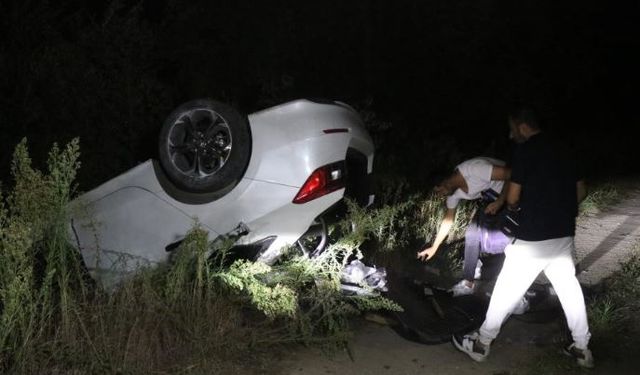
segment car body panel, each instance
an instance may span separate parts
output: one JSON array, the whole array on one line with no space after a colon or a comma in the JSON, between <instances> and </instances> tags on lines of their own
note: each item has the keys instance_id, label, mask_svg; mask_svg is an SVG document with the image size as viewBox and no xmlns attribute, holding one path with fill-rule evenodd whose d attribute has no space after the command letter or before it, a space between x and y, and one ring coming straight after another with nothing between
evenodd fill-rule
<instances>
[{"instance_id":1,"label":"car body panel","mask_svg":"<svg viewBox=\"0 0 640 375\"><path fill-rule=\"evenodd\" d=\"M72 201L72 220L70 228L90 272L106 286L114 283L141 266L164 262L169 258L171 246L181 241L197 220L209 233L210 240L230 232L242 224L249 232L238 239L237 244L250 244L271 236L277 237L257 259L270 263L278 259L282 247L295 243L316 218L343 198L345 189L339 189L303 204L293 204L292 200L312 172L321 166L346 159L348 148L354 148L367 158L367 174L372 172L373 145L357 113L348 106L341 104L320 104L305 100L299 100L248 115L252 139L252 151L247 169L238 184L222 197L205 203L192 203L178 198L170 192L155 161L149 160L114 178ZM328 129L342 129L337 132L324 132Z\"/></svg>"},{"instance_id":2,"label":"car body panel","mask_svg":"<svg viewBox=\"0 0 640 375\"><path fill-rule=\"evenodd\" d=\"M262 140L253 144L253 153L245 177L299 187L304 183L308 175L319 166L345 159L346 149L351 146L368 155L373 155L373 144L369 135L364 130L362 121L354 110L346 106L317 104L306 100L299 100L256 113L249 116L253 138ZM328 134L323 131L331 129L346 129L346 132ZM371 163L368 167L368 173L372 171L372 156ZM295 156L301 155L303 162Z\"/></svg>"}]
</instances>

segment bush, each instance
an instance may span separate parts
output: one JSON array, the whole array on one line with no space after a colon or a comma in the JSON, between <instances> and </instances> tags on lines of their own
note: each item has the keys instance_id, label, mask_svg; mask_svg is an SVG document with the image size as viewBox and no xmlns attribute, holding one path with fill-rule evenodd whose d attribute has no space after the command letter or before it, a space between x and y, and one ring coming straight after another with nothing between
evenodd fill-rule
<instances>
[{"instance_id":1,"label":"bush","mask_svg":"<svg viewBox=\"0 0 640 375\"><path fill-rule=\"evenodd\" d=\"M590 326L593 336L592 345L594 352L598 352L601 357L624 358L624 354L640 345L640 290L637 286L640 282L640 244L636 244L629 259L621 263L620 269L603 281L600 288L588 305L588 314L590 322Z\"/></svg>"},{"instance_id":2,"label":"bush","mask_svg":"<svg viewBox=\"0 0 640 375\"><path fill-rule=\"evenodd\" d=\"M66 337L72 331L73 308L85 299L87 290L82 278L83 274L78 254L67 242L66 204L72 192L72 185L79 163L78 139L73 140L61 151L55 143L49 154L48 163L48 173L44 174L32 168L25 139L15 149L12 170L15 186L6 199L8 205L1 207L0 245L3 261L0 270L0 297L3 305L0 331L1 367L6 368L25 363L21 360L32 356L33 344L53 333Z\"/></svg>"},{"instance_id":3,"label":"bush","mask_svg":"<svg viewBox=\"0 0 640 375\"><path fill-rule=\"evenodd\" d=\"M588 193L584 200L581 203L579 208L581 215L593 215L598 213L621 200L622 194L613 184L607 183L600 183L588 188Z\"/></svg>"},{"instance_id":4,"label":"bush","mask_svg":"<svg viewBox=\"0 0 640 375\"><path fill-rule=\"evenodd\" d=\"M88 276L78 253L68 242L68 203L74 191L74 178L80 165L78 139L61 149L55 144L50 152L46 174L33 168L25 139L16 147L12 171L15 184L0 204L0 296L2 304L0 319L0 366L3 371L15 373L71 372L110 373L148 373L237 372L238 368L261 365L244 361L249 354L273 349L273 344L293 342L343 344L349 335L349 318L365 310L399 309L394 303L380 296L346 296L340 290L340 273L348 258L359 255L359 247L369 234L359 231L334 239L330 247L320 258L308 259L291 250L276 266L239 260L229 267L224 267L225 245L207 241L207 233L196 222L168 264L152 269L143 269L109 294L96 288ZM386 209L377 214L392 224L376 233L379 239L387 238L394 228L392 209Z\"/></svg>"}]
</instances>

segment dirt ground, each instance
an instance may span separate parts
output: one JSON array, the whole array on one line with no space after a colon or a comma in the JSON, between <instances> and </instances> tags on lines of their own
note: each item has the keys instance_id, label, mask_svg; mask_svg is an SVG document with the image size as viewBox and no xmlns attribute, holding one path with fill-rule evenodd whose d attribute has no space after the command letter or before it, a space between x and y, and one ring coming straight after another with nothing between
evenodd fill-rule
<instances>
[{"instance_id":1,"label":"dirt ground","mask_svg":"<svg viewBox=\"0 0 640 375\"><path fill-rule=\"evenodd\" d=\"M314 349L301 349L287 355L271 373L287 375L303 374L308 375L334 374L347 375L387 374L391 375L434 374L476 375L559 374L638 374L640 366L640 353L630 353L629 360L623 362L608 358L599 357L595 352L596 368L592 370L579 369L569 361L557 360L559 368L541 368L536 358L554 356L560 357L559 351L563 343L561 338L564 325L562 317L543 323L531 323L513 316L506 322L500 335L493 345L491 354L485 363L476 363L455 349L452 344L425 345L404 339L388 326L363 320L356 324L355 336L347 349L336 353L324 353ZM593 286L616 270L640 239L640 184L631 184L628 189L628 195L619 203L603 212L583 217L578 221L576 237L576 256L580 281L586 289Z\"/></svg>"}]
</instances>

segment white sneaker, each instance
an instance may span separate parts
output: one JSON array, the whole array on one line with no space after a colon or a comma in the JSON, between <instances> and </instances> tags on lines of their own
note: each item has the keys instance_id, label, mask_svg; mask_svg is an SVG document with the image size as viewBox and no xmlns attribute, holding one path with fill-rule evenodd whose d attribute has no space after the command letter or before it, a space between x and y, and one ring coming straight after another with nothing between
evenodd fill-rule
<instances>
[{"instance_id":1,"label":"white sneaker","mask_svg":"<svg viewBox=\"0 0 640 375\"><path fill-rule=\"evenodd\" d=\"M566 348L562 351L567 355L574 358L579 366L587 368L595 368L592 352L588 349L580 349L575 346L575 343L573 343Z\"/></svg>"},{"instance_id":2,"label":"white sneaker","mask_svg":"<svg viewBox=\"0 0 640 375\"><path fill-rule=\"evenodd\" d=\"M450 290L453 294L453 297L457 297L460 296L473 294L474 290L474 286L471 286L471 287L467 285L467 281L463 279L452 287Z\"/></svg>"},{"instance_id":3,"label":"white sneaker","mask_svg":"<svg viewBox=\"0 0 640 375\"><path fill-rule=\"evenodd\" d=\"M479 280L481 277L481 269L483 265L482 261L479 258L475 269L474 278L475 280Z\"/></svg>"},{"instance_id":4,"label":"white sneaker","mask_svg":"<svg viewBox=\"0 0 640 375\"><path fill-rule=\"evenodd\" d=\"M453 335L452 340L455 347L459 350L467 354L469 357L478 362L482 362L486 359L490 352L490 346L480 343L478 332L474 332L463 336Z\"/></svg>"},{"instance_id":5,"label":"white sneaker","mask_svg":"<svg viewBox=\"0 0 640 375\"><path fill-rule=\"evenodd\" d=\"M530 306L530 305L528 301L525 297L522 297L521 299L511 312L514 315L521 315L525 313L529 310Z\"/></svg>"}]
</instances>

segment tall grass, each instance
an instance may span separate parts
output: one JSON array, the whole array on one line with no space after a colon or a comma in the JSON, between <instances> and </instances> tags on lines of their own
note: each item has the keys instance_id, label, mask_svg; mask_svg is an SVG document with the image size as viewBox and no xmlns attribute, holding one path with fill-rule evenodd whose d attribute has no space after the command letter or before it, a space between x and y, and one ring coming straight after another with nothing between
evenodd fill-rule
<instances>
[{"instance_id":1,"label":"tall grass","mask_svg":"<svg viewBox=\"0 0 640 375\"><path fill-rule=\"evenodd\" d=\"M78 166L79 147L76 139L60 150L55 144L49 154L47 173L33 169L25 139L16 147L12 169L14 186L0 201L0 301L0 371L14 373L51 373L73 371L92 373L145 373L155 371L182 371L189 368L230 369L251 342L252 333L247 328L241 304L233 303L233 299L210 287L212 277L202 255L207 249L206 235L196 228L188 237L171 267L144 271L121 287L113 294L106 294L93 288L93 284L84 271L78 252L69 245L67 205L73 191L73 182Z\"/></svg>"},{"instance_id":2,"label":"tall grass","mask_svg":"<svg viewBox=\"0 0 640 375\"><path fill-rule=\"evenodd\" d=\"M608 183L598 183L588 188L588 193L584 200L581 203L579 209L581 215L593 215L598 213L620 201L624 194L614 184Z\"/></svg>"},{"instance_id":3,"label":"tall grass","mask_svg":"<svg viewBox=\"0 0 640 375\"><path fill-rule=\"evenodd\" d=\"M438 196L431 192L408 195L404 200L396 200L396 197L382 197L381 202L385 202L372 209L364 209L352 204L349 205L349 216L342 224L341 232L353 231L348 238L357 238L357 243L365 243L365 256L400 273L407 272L415 269L417 251L432 242L438 230L446 210L443 197ZM465 230L477 206L476 202L465 202L458 207L453 226L441 250L429 263L438 268L443 281L447 282L454 277L462 263ZM392 190L392 195L397 192Z\"/></svg>"},{"instance_id":4,"label":"tall grass","mask_svg":"<svg viewBox=\"0 0 640 375\"><path fill-rule=\"evenodd\" d=\"M0 371L29 374L74 372L109 374L166 373L233 373L241 369L265 364L245 359L274 349L273 345L297 342L342 345L349 336L349 318L369 309L398 309L397 305L379 295L364 296L343 294L340 290L340 272L349 259L360 256L360 247L367 237L375 236L384 242L395 243L389 237L397 227L392 209L382 210L377 214L384 227L355 225L360 230L335 231L328 250L320 257L308 259L292 249L274 266L241 260L226 268L221 258L226 252L207 240L207 233L196 223L167 264L151 269L143 269L110 293L104 292L89 278L77 251L68 242L68 201L73 196L75 174L79 166L79 149L77 139L61 149L55 144L50 152L46 174L33 168L25 139L16 147L12 171L14 186L0 199L0 250L3 261L0 265Z\"/></svg>"},{"instance_id":5,"label":"tall grass","mask_svg":"<svg viewBox=\"0 0 640 375\"><path fill-rule=\"evenodd\" d=\"M24 139L15 149L12 167L13 185L0 199L0 349L0 371L10 373L89 373L126 374L149 373L231 373L268 364L270 356L259 353L273 353L275 344L299 343L341 345L350 337L350 318L368 310L399 309L394 303L374 293L370 296L346 295L340 291L340 272L350 260L364 257L367 248L379 253L395 253L408 258L415 258L415 247L432 241L444 214L443 199L430 194L416 194L399 201L395 191L377 208L364 209L350 202L347 219L332 228L330 244L325 252L311 260L291 248L275 266L241 260L224 267L225 248L208 241L206 232L196 223L168 264L152 269L143 269L110 294L100 290L88 276L78 253L68 242L68 201L73 196L75 175L80 165L78 140L74 140L63 148L54 145L49 154L46 173L34 169ZM640 257L636 256L622 266L622 271L607 281L606 292L589 303L595 350L607 352L606 337L621 336L633 338L640 334L640 324L637 319L639 297L634 287L640 280ZM453 244L462 237L476 205L471 203L460 207L448 242ZM451 269L456 268L461 257L455 245L445 258ZM591 202L602 202L613 195L607 189L591 191ZM247 362L246 358L258 354L259 361Z\"/></svg>"},{"instance_id":6,"label":"tall grass","mask_svg":"<svg viewBox=\"0 0 640 375\"><path fill-rule=\"evenodd\" d=\"M1 366L22 365L27 358L31 358L35 342L50 335L69 337L73 328L74 307L87 296L78 255L68 244L66 234L66 204L71 194L73 181L78 167L78 141L74 140L62 151L55 144L49 154L47 175L32 168L25 139L16 148L11 170L16 186L6 197L7 206L2 208L2 225L0 231L0 248L3 260L0 270L2 309L1 345L2 351Z\"/></svg>"},{"instance_id":7,"label":"tall grass","mask_svg":"<svg viewBox=\"0 0 640 375\"><path fill-rule=\"evenodd\" d=\"M632 250L630 257L620 264L620 269L602 282L599 289L588 305L588 310L591 330L593 334L592 345L594 352L604 357L623 359L628 351L633 351L640 343L640 290L638 286L640 282L640 243L637 243Z\"/></svg>"},{"instance_id":8,"label":"tall grass","mask_svg":"<svg viewBox=\"0 0 640 375\"><path fill-rule=\"evenodd\" d=\"M620 269L604 280L595 288L586 295L589 326L592 336L589 346L593 353L596 360L596 367L599 363L608 362L602 367L613 368L620 368L619 373L631 373L628 364L635 363L635 358L630 358L640 343L640 290L637 286L640 281L640 242L631 249L629 258L620 263ZM584 373L584 370L578 371L572 358L560 353L554 348L535 358L527 364L525 373L530 374L546 373L551 374L563 374ZM558 333L557 340L559 344L566 344L569 334L568 329L565 325L565 329Z\"/></svg>"}]
</instances>

